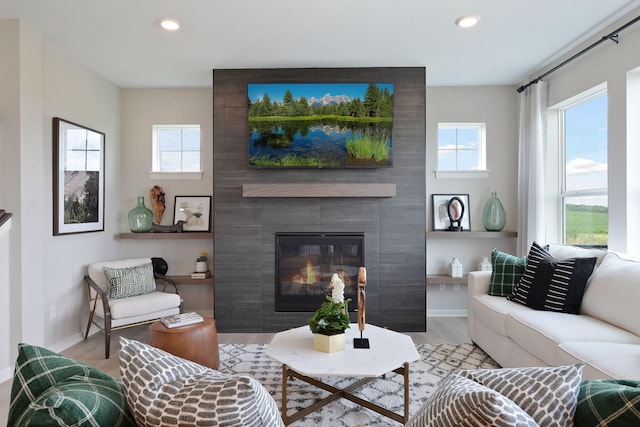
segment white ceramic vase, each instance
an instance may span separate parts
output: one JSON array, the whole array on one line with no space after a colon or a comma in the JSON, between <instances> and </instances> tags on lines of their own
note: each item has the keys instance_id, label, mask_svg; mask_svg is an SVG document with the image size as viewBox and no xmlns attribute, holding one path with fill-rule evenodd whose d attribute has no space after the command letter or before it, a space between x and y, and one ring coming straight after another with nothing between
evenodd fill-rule
<instances>
[{"instance_id":1,"label":"white ceramic vase","mask_svg":"<svg viewBox=\"0 0 640 427\"><path fill-rule=\"evenodd\" d=\"M199 261L195 263L195 272L205 272L208 270L208 266L206 261Z\"/></svg>"}]
</instances>

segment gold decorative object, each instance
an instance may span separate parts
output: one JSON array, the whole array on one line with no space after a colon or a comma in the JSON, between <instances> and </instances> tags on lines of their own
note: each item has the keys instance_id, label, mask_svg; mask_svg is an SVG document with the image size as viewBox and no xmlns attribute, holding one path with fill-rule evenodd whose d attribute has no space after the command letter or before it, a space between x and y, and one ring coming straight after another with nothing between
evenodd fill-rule
<instances>
[{"instance_id":1,"label":"gold decorative object","mask_svg":"<svg viewBox=\"0 0 640 427\"><path fill-rule=\"evenodd\" d=\"M366 320L366 294L365 290L366 284L366 267L360 267L358 272L357 303L357 311L358 323L360 334L360 338L354 338L354 348L366 349L370 348L368 339L363 337L363 332L365 328Z\"/></svg>"}]
</instances>

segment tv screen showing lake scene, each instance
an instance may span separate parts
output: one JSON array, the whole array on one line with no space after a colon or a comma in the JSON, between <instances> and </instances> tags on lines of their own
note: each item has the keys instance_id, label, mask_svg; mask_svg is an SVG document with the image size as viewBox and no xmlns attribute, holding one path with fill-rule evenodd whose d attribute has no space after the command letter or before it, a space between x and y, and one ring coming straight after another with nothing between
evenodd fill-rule
<instances>
[{"instance_id":1,"label":"tv screen showing lake scene","mask_svg":"<svg viewBox=\"0 0 640 427\"><path fill-rule=\"evenodd\" d=\"M249 165L255 167L329 168L362 167L388 167L393 165L392 131L393 127L393 83L281 83L271 84L248 84Z\"/></svg>"}]
</instances>

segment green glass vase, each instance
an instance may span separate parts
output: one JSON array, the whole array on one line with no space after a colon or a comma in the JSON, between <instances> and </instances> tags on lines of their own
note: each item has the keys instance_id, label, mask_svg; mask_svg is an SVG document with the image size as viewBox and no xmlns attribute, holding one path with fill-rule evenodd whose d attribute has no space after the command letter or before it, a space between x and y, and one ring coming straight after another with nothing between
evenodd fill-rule
<instances>
[{"instance_id":1,"label":"green glass vase","mask_svg":"<svg viewBox=\"0 0 640 427\"><path fill-rule=\"evenodd\" d=\"M129 211L128 216L129 227L132 232L136 233L149 232L152 228L154 216L153 212L145 206L144 200L144 196L137 196L137 205L133 209Z\"/></svg>"},{"instance_id":2,"label":"green glass vase","mask_svg":"<svg viewBox=\"0 0 640 427\"><path fill-rule=\"evenodd\" d=\"M497 196L497 192L493 191L489 199L484 206L482 219L484 228L488 231L501 231L504 227L506 223L506 214L502 204Z\"/></svg>"}]
</instances>

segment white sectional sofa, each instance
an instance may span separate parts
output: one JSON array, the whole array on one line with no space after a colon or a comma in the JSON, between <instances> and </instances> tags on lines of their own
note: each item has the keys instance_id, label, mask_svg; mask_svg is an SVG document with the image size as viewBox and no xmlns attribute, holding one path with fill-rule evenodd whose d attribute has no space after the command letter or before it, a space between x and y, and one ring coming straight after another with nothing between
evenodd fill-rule
<instances>
[{"instance_id":1,"label":"white sectional sofa","mask_svg":"<svg viewBox=\"0 0 640 427\"><path fill-rule=\"evenodd\" d=\"M588 280L578 315L536 310L509 300L505 297L488 295L491 272L473 272L469 274L468 287L468 332L471 340L485 351L503 367L555 366L584 363L583 379L640 379L640 262L627 259L615 253L560 245L550 245L549 252L557 259L594 256L598 258L593 272Z\"/></svg>"}]
</instances>

